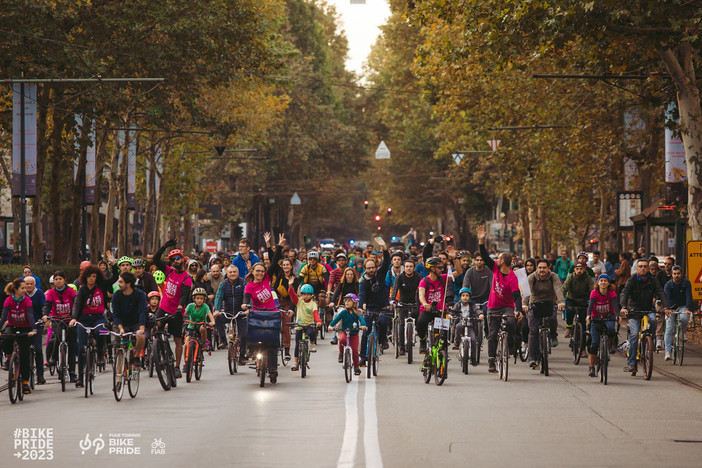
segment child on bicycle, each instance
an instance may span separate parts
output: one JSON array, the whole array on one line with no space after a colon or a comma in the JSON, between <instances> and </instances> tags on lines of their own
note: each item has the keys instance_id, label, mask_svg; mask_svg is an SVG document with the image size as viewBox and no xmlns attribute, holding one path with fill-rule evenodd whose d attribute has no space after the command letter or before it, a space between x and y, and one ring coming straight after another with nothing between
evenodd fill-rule
<instances>
[{"instance_id":1,"label":"child on bicycle","mask_svg":"<svg viewBox=\"0 0 702 468\"><path fill-rule=\"evenodd\" d=\"M197 288L192 292L193 303L188 304L185 310L185 315L188 320L193 323L188 323L186 328L190 332L197 329L198 325L196 323L208 321L210 326L214 326L214 318L208 306L205 302L207 298L207 291L203 288ZM203 343L206 343L205 349L209 349L209 344L207 340L207 330L205 325L199 325L199 332Z\"/></svg>"},{"instance_id":2,"label":"child on bicycle","mask_svg":"<svg viewBox=\"0 0 702 468\"><path fill-rule=\"evenodd\" d=\"M359 364L359 330L365 330L367 329L363 314L357 308L359 300L356 294L350 293L344 296L344 308L339 311L328 327L329 331L333 331L335 325L341 321L341 330L350 330L349 335L350 346L352 350L354 370L355 375L360 375L361 371ZM343 362L343 351L347 340L346 331L341 331L339 341L339 362Z\"/></svg>"},{"instance_id":3,"label":"child on bicycle","mask_svg":"<svg viewBox=\"0 0 702 468\"><path fill-rule=\"evenodd\" d=\"M296 341L294 354L295 364L291 369L293 371L298 371L299 346L303 333L303 328L306 332L310 341L310 352L317 352L314 344L316 333L316 328L321 326L321 320L319 316L318 307L314 299L314 289L312 285L308 284L304 284L300 289L300 297L298 297L293 288L289 288L289 295L293 303L297 306L296 335Z\"/></svg>"},{"instance_id":4,"label":"child on bicycle","mask_svg":"<svg viewBox=\"0 0 702 468\"><path fill-rule=\"evenodd\" d=\"M464 286L459 292L459 296L460 300L454 305L450 311L451 315L457 320L455 326L455 341L453 349L458 349L462 337L464 332L464 325L460 320L461 317L470 317L472 321L471 325L467 332L473 344L477 344L476 336L477 332L478 320L482 320L484 316L481 309L477 305L471 301L471 290Z\"/></svg>"}]
</instances>

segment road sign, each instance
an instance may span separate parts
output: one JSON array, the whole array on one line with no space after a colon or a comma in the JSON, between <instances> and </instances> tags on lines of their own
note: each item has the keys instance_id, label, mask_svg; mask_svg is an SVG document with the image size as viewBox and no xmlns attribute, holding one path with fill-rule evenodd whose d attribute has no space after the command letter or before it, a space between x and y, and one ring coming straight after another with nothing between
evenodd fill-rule
<instances>
[{"instance_id":1,"label":"road sign","mask_svg":"<svg viewBox=\"0 0 702 468\"><path fill-rule=\"evenodd\" d=\"M463 154L459 153L453 153L452 156L454 160L457 165L461 165L460 164L463 158Z\"/></svg>"},{"instance_id":2,"label":"road sign","mask_svg":"<svg viewBox=\"0 0 702 468\"><path fill-rule=\"evenodd\" d=\"M301 205L301 200L296 191L291 198L290 203L290 204L294 206L297 205Z\"/></svg>"},{"instance_id":3,"label":"road sign","mask_svg":"<svg viewBox=\"0 0 702 468\"><path fill-rule=\"evenodd\" d=\"M693 300L702 300L702 241L689 241L687 244L687 257L688 255L687 272L688 278L692 285L692 294Z\"/></svg>"},{"instance_id":4,"label":"road sign","mask_svg":"<svg viewBox=\"0 0 702 468\"><path fill-rule=\"evenodd\" d=\"M389 159L391 158L391 154L388 147L387 146L384 142L385 141L381 141L376 151L375 156L376 159Z\"/></svg>"},{"instance_id":5,"label":"road sign","mask_svg":"<svg viewBox=\"0 0 702 468\"><path fill-rule=\"evenodd\" d=\"M501 140L488 140L488 143L493 151L497 151L498 147L499 147Z\"/></svg>"}]
</instances>

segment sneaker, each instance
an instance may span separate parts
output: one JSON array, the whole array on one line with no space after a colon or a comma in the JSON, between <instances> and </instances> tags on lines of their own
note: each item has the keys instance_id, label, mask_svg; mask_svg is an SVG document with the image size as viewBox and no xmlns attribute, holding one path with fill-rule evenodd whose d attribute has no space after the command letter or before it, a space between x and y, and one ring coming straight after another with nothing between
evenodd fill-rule
<instances>
[{"instance_id":1,"label":"sneaker","mask_svg":"<svg viewBox=\"0 0 702 468\"><path fill-rule=\"evenodd\" d=\"M310 347L310 352L312 353L316 353L317 351L316 346L315 344L311 344Z\"/></svg>"},{"instance_id":2,"label":"sneaker","mask_svg":"<svg viewBox=\"0 0 702 468\"><path fill-rule=\"evenodd\" d=\"M45 367L51 367L56 365L56 361L51 359L45 363Z\"/></svg>"},{"instance_id":3,"label":"sneaker","mask_svg":"<svg viewBox=\"0 0 702 468\"><path fill-rule=\"evenodd\" d=\"M338 345L338 339L339 338L335 337L334 338L333 337L331 341L330 339L330 344L333 345Z\"/></svg>"},{"instance_id":4,"label":"sneaker","mask_svg":"<svg viewBox=\"0 0 702 468\"><path fill-rule=\"evenodd\" d=\"M299 369L299 368L298 364L296 364L291 367L291 371L298 371Z\"/></svg>"},{"instance_id":5,"label":"sneaker","mask_svg":"<svg viewBox=\"0 0 702 468\"><path fill-rule=\"evenodd\" d=\"M688 339L687 332L684 332L683 335L683 340L684 342L688 341Z\"/></svg>"},{"instance_id":6,"label":"sneaker","mask_svg":"<svg viewBox=\"0 0 702 468\"><path fill-rule=\"evenodd\" d=\"M671 353L667 351L665 354L665 361L668 361L672 359L671 354Z\"/></svg>"},{"instance_id":7,"label":"sneaker","mask_svg":"<svg viewBox=\"0 0 702 468\"><path fill-rule=\"evenodd\" d=\"M494 358L490 358L489 361L488 373L497 373L497 371Z\"/></svg>"},{"instance_id":8,"label":"sneaker","mask_svg":"<svg viewBox=\"0 0 702 468\"><path fill-rule=\"evenodd\" d=\"M289 361L291 360L291 356L289 350L285 350L284 360Z\"/></svg>"},{"instance_id":9,"label":"sneaker","mask_svg":"<svg viewBox=\"0 0 702 468\"><path fill-rule=\"evenodd\" d=\"M536 361L530 361L529 363L529 367L532 369L536 369L537 365Z\"/></svg>"},{"instance_id":10,"label":"sneaker","mask_svg":"<svg viewBox=\"0 0 702 468\"><path fill-rule=\"evenodd\" d=\"M354 368L354 375L358 375L357 376L361 374L361 369L359 367L355 367L357 368Z\"/></svg>"},{"instance_id":11,"label":"sneaker","mask_svg":"<svg viewBox=\"0 0 702 468\"><path fill-rule=\"evenodd\" d=\"M402 356L406 355L405 354L405 351L403 347L401 347L399 351L399 355Z\"/></svg>"},{"instance_id":12,"label":"sneaker","mask_svg":"<svg viewBox=\"0 0 702 468\"><path fill-rule=\"evenodd\" d=\"M5 360L2 365L2 370L7 371L9 370L9 360Z\"/></svg>"},{"instance_id":13,"label":"sneaker","mask_svg":"<svg viewBox=\"0 0 702 468\"><path fill-rule=\"evenodd\" d=\"M594 366L590 366L589 369L589 376L592 377L596 377L595 367Z\"/></svg>"},{"instance_id":14,"label":"sneaker","mask_svg":"<svg viewBox=\"0 0 702 468\"><path fill-rule=\"evenodd\" d=\"M223 341L219 343L218 349L223 350L221 349L226 349L228 346L229 345L225 342Z\"/></svg>"},{"instance_id":15,"label":"sneaker","mask_svg":"<svg viewBox=\"0 0 702 468\"><path fill-rule=\"evenodd\" d=\"M46 381L43 375L39 375L41 376L37 376L37 379L36 384L38 385L42 385L46 384Z\"/></svg>"},{"instance_id":16,"label":"sneaker","mask_svg":"<svg viewBox=\"0 0 702 468\"><path fill-rule=\"evenodd\" d=\"M184 364L182 370L183 373L187 373L188 371L188 369L187 364Z\"/></svg>"},{"instance_id":17,"label":"sneaker","mask_svg":"<svg viewBox=\"0 0 702 468\"><path fill-rule=\"evenodd\" d=\"M637 366L635 365L631 366L627 366L623 368L624 372L630 372L632 376L635 376L637 372Z\"/></svg>"},{"instance_id":18,"label":"sneaker","mask_svg":"<svg viewBox=\"0 0 702 468\"><path fill-rule=\"evenodd\" d=\"M23 394L30 394L31 392L31 388L28 382L26 381L22 384Z\"/></svg>"},{"instance_id":19,"label":"sneaker","mask_svg":"<svg viewBox=\"0 0 702 468\"><path fill-rule=\"evenodd\" d=\"M247 364L247 360L244 358L240 358L238 361L238 365L243 366L245 366ZM290 358L286 357L287 360L290 360L288 359Z\"/></svg>"},{"instance_id":20,"label":"sneaker","mask_svg":"<svg viewBox=\"0 0 702 468\"><path fill-rule=\"evenodd\" d=\"M366 363L365 360L361 360L359 366L359 367L364 368L362 367L366 367Z\"/></svg>"},{"instance_id":21,"label":"sneaker","mask_svg":"<svg viewBox=\"0 0 702 468\"><path fill-rule=\"evenodd\" d=\"M182 378L182 375L179 367L175 367L175 375L176 379L178 379Z\"/></svg>"},{"instance_id":22,"label":"sneaker","mask_svg":"<svg viewBox=\"0 0 702 468\"><path fill-rule=\"evenodd\" d=\"M557 336L552 338L551 346L554 348L558 346L559 343L558 340Z\"/></svg>"},{"instance_id":23,"label":"sneaker","mask_svg":"<svg viewBox=\"0 0 702 468\"><path fill-rule=\"evenodd\" d=\"M427 349L426 342L425 340L420 340L419 353L421 354L425 354Z\"/></svg>"},{"instance_id":24,"label":"sneaker","mask_svg":"<svg viewBox=\"0 0 702 468\"><path fill-rule=\"evenodd\" d=\"M338 355L338 362L341 363L343 362L343 353L340 352Z\"/></svg>"},{"instance_id":25,"label":"sneaker","mask_svg":"<svg viewBox=\"0 0 702 468\"><path fill-rule=\"evenodd\" d=\"M76 383L77 381L76 375L74 374L69 374L69 383Z\"/></svg>"},{"instance_id":26,"label":"sneaker","mask_svg":"<svg viewBox=\"0 0 702 468\"><path fill-rule=\"evenodd\" d=\"M522 342L521 346L521 350L522 354L526 355L528 352L528 343L526 342Z\"/></svg>"},{"instance_id":27,"label":"sneaker","mask_svg":"<svg viewBox=\"0 0 702 468\"><path fill-rule=\"evenodd\" d=\"M453 350L457 350L459 349L459 345L455 344L452 348Z\"/></svg>"},{"instance_id":28,"label":"sneaker","mask_svg":"<svg viewBox=\"0 0 702 468\"><path fill-rule=\"evenodd\" d=\"M566 338L570 338L572 336L573 332L573 331L572 327L571 327L566 328L566 329L564 337Z\"/></svg>"},{"instance_id":29,"label":"sneaker","mask_svg":"<svg viewBox=\"0 0 702 468\"><path fill-rule=\"evenodd\" d=\"M384 344L383 342L381 346L383 350L385 350L389 349L389 345L386 341Z\"/></svg>"},{"instance_id":30,"label":"sneaker","mask_svg":"<svg viewBox=\"0 0 702 468\"><path fill-rule=\"evenodd\" d=\"M75 380L75 384L76 388L83 388L84 386L84 376L82 375L78 375L77 379Z\"/></svg>"},{"instance_id":31,"label":"sneaker","mask_svg":"<svg viewBox=\"0 0 702 468\"><path fill-rule=\"evenodd\" d=\"M657 337L656 340L656 348L657 350L661 350L663 347L663 341L661 337Z\"/></svg>"}]
</instances>

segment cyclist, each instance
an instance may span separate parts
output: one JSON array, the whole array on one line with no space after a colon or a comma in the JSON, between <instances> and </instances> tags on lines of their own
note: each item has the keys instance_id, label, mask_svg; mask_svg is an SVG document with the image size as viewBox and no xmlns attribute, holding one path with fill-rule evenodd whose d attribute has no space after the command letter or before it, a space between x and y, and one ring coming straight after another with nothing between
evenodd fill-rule
<instances>
[{"instance_id":1,"label":"cyclist","mask_svg":"<svg viewBox=\"0 0 702 468\"><path fill-rule=\"evenodd\" d=\"M184 315L191 322L203 322L207 321L210 326L215 326L214 318L209 307L206 303L207 293L204 288L194 288L192 295L194 301L187 305ZM207 328L203 325L197 325L194 323L188 323L186 327L189 331L195 330L199 327L200 336L205 350L209 350L209 343L207 339ZM184 363L183 372L188 373L187 364Z\"/></svg>"},{"instance_id":2,"label":"cyclist","mask_svg":"<svg viewBox=\"0 0 702 468\"><path fill-rule=\"evenodd\" d=\"M368 328L362 336L360 356L361 356L360 366L365 367L366 356L367 338L373 322L377 318L378 340L383 349L388 349L387 332L389 321L387 317L378 313L389 305L389 296L385 282L385 277L390 264L390 257L388 253L386 244L380 236L373 239L383 252L383 263L378 267L377 262L370 258L366 259L364 265L365 271L359 284L359 308L364 310L364 319Z\"/></svg>"},{"instance_id":3,"label":"cyclist","mask_svg":"<svg viewBox=\"0 0 702 468\"><path fill-rule=\"evenodd\" d=\"M647 314L651 331L656 329L656 315L654 311L654 300L660 300L666 312L669 313L668 302L664 292L660 285L650 273L647 259L643 258L637 261L635 275L628 279L621 296L621 317L626 318L630 310L641 311ZM624 372L630 372L633 377L637 374L637 358L638 336L640 329L640 318L636 317L628 320L630 332L628 365L624 368Z\"/></svg>"},{"instance_id":4,"label":"cyclist","mask_svg":"<svg viewBox=\"0 0 702 468\"><path fill-rule=\"evenodd\" d=\"M474 303L481 308L483 314L487 314L487 304L492 286L493 273L490 268L486 267L484 258L479 249L474 254L471 268L469 268L464 277L462 287L470 289L472 293L471 298ZM488 320L484 320L484 329L485 335L488 335Z\"/></svg>"},{"instance_id":5,"label":"cyclist","mask_svg":"<svg viewBox=\"0 0 702 468\"><path fill-rule=\"evenodd\" d=\"M329 325L328 330L332 331L337 323L341 321L341 328L349 331L349 336L350 346L352 350L352 356L355 375L360 375L361 372L359 364L359 349L358 330L366 330L366 325L363 316L357 307L359 299L356 294L350 293L344 296L344 309L341 309ZM340 332L339 355L339 362L343 362L343 351L347 341L346 331Z\"/></svg>"},{"instance_id":6,"label":"cyclist","mask_svg":"<svg viewBox=\"0 0 702 468\"><path fill-rule=\"evenodd\" d=\"M136 279L135 286L146 294L147 294L153 291L158 291L158 286L152 274L146 271L145 270L145 260L138 258L132 262L133 272Z\"/></svg>"},{"instance_id":7,"label":"cyclist","mask_svg":"<svg viewBox=\"0 0 702 468\"><path fill-rule=\"evenodd\" d=\"M158 309L161 300L161 296L160 292L156 291L151 291L153 292L148 293L147 298L148 304L147 313L155 315Z\"/></svg>"},{"instance_id":8,"label":"cyclist","mask_svg":"<svg viewBox=\"0 0 702 468\"><path fill-rule=\"evenodd\" d=\"M228 320L221 312L226 312L229 316L235 315L241 310L246 282L240 277L238 268L233 265L229 265L226 270L226 278L220 285L217 291L214 303L214 311L216 331L220 337L220 341L226 344L227 340L225 327ZM237 329L239 338L241 343L239 361L242 365L245 363L246 349L246 339L248 327L247 318L240 315L237 321Z\"/></svg>"},{"instance_id":9,"label":"cyclist","mask_svg":"<svg viewBox=\"0 0 702 468\"><path fill-rule=\"evenodd\" d=\"M562 291L565 296L566 300L565 317L566 315L566 327L565 338L569 338L572 334L574 313L572 307L587 307L591 293L594 288L594 281L585 271L586 265L582 263L577 263L573 273L569 274L562 286ZM578 320L584 325L585 323L585 314L581 313Z\"/></svg>"},{"instance_id":10,"label":"cyclist","mask_svg":"<svg viewBox=\"0 0 702 468\"><path fill-rule=\"evenodd\" d=\"M162 298L156 318L160 319L167 315L172 316L168 323L169 333L173 336L175 345L175 372L176 378L182 378L180 367L183 345L183 314L185 306L190 302L190 293L192 285L192 279L185 270L185 260L182 251L176 249L169 252L168 256L171 266L167 266L161 259L167 248L176 246L176 240L169 240L159 248L154 257L154 262L158 269L164 272L166 278L164 284Z\"/></svg>"},{"instance_id":11,"label":"cyclist","mask_svg":"<svg viewBox=\"0 0 702 468\"><path fill-rule=\"evenodd\" d=\"M485 317L483 313L471 299L471 292L469 288L462 288L460 291L459 301L457 301L451 310L452 315L458 319L469 316L473 321L470 328L467 331L472 343L471 355L476 357L477 351L477 326L478 328L477 320L481 320ZM458 320L455 327L455 338L454 349L459 349L459 345L464 332L464 325Z\"/></svg>"},{"instance_id":12,"label":"cyclist","mask_svg":"<svg viewBox=\"0 0 702 468\"><path fill-rule=\"evenodd\" d=\"M386 286L389 292L392 289L396 279L403 271L403 268L402 268L404 256L403 252L397 250L392 252L391 257L391 266L388 271L385 278Z\"/></svg>"},{"instance_id":13,"label":"cyclist","mask_svg":"<svg viewBox=\"0 0 702 468\"><path fill-rule=\"evenodd\" d=\"M77 293L74 303L71 322L69 326L74 327L78 321L85 327L95 327L102 324L107 328L107 322L104 316L107 295L106 290L112 288L112 280L105 278L98 267L91 265L82 270L79 278L81 285ZM87 341L87 333L83 327L79 327L76 331L77 336L78 368L78 378L76 382L76 387L82 387L85 358L83 351ZM100 364L104 363L105 345L105 337L97 330L93 330L97 342L98 360Z\"/></svg>"},{"instance_id":14,"label":"cyclist","mask_svg":"<svg viewBox=\"0 0 702 468\"><path fill-rule=\"evenodd\" d=\"M471 259L470 254L466 251L461 251L456 254L455 258L452 259L455 271L453 281L454 303L458 303L460 300L460 292L463 286L466 274L470 267Z\"/></svg>"},{"instance_id":15,"label":"cyclist","mask_svg":"<svg viewBox=\"0 0 702 468\"><path fill-rule=\"evenodd\" d=\"M537 271L528 276L528 283L532 295L524 297L529 306L523 306L523 312L528 313L529 329L529 352L530 360L529 364L532 369L536 368L536 357L539 356L539 341L538 336L541 323L540 311L535 311L533 305L537 302L548 302L553 304L557 304L557 308L560 312L564 309L565 305L562 288L559 277L555 272L551 271L549 262L545 259L539 259L537 262ZM550 333L553 347L558 346L557 333L557 325L556 312L554 308L550 322Z\"/></svg>"},{"instance_id":16,"label":"cyclist","mask_svg":"<svg viewBox=\"0 0 702 468\"><path fill-rule=\"evenodd\" d=\"M270 278L267 273L264 264L260 262L253 265L245 279L246 283L243 300L242 309L247 309L251 307L258 310L276 310L277 306L273 294L270 283ZM272 381L277 380L278 373L277 368L277 364L278 348L271 348L267 350L267 359L269 375Z\"/></svg>"},{"instance_id":17,"label":"cyclist","mask_svg":"<svg viewBox=\"0 0 702 468\"><path fill-rule=\"evenodd\" d=\"M684 341L687 341L687 328L690 317L692 313L692 289L691 282L682 276L682 270L680 266L676 265L672 267L672 279L665 284L664 292L669 302L671 310L678 312ZM670 360L672 345L674 326L674 316L670 313L666 313L665 340L665 360Z\"/></svg>"},{"instance_id":18,"label":"cyclist","mask_svg":"<svg viewBox=\"0 0 702 468\"><path fill-rule=\"evenodd\" d=\"M296 305L296 343L294 353L295 363L291 370L296 372L299 368L298 364L299 356L299 342L302 340L303 328L306 333L310 341L310 352L317 352L314 344L316 335L316 330L322 323L319 315L318 306L314 299L314 288L308 284L303 284L300 289L300 297L298 297L293 288L289 288L289 294L294 305Z\"/></svg>"},{"instance_id":19,"label":"cyclist","mask_svg":"<svg viewBox=\"0 0 702 468\"><path fill-rule=\"evenodd\" d=\"M588 265L589 262L587 252L582 251L577 254L576 264L581 263ZM595 273L591 267L587 266L586 271L592 278L596 277ZM568 271L569 274L574 272L575 264L573 264Z\"/></svg>"},{"instance_id":20,"label":"cyclist","mask_svg":"<svg viewBox=\"0 0 702 468\"><path fill-rule=\"evenodd\" d=\"M59 270L54 273L53 278L54 287L46 292L46 299L43 312L45 324L51 318L67 320L70 319L76 295L75 290L67 286L66 281L66 274L63 270ZM75 374L76 354L76 332L75 328L67 328L66 333L66 339L68 347L68 370L70 378L70 382L75 383L76 378ZM59 323L54 322L51 326L52 333L56 335L57 339L55 340L56 346L52 348L47 345L47 352L49 363L53 365L57 361L58 355L58 343L61 335Z\"/></svg>"},{"instance_id":21,"label":"cyclist","mask_svg":"<svg viewBox=\"0 0 702 468\"><path fill-rule=\"evenodd\" d=\"M8 359L12 352L13 342L11 335L16 332L28 333L28 336L20 336L16 338L19 348L20 358L20 372L23 383L23 393L28 394L32 392L29 385L30 363L29 349L33 337L37 334L33 309L31 300L26 294L25 282L23 278L18 278L7 284L4 291L7 296L3 304L2 315L0 319L0 329L6 322L8 326L6 332L8 336L3 342L4 351ZM4 366L8 365L7 359Z\"/></svg>"},{"instance_id":22,"label":"cyclist","mask_svg":"<svg viewBox=\"0 0 702 468\"><path fill-rule=\"evenodd\" d=\"M597 285L590 295L587 312L587 323L592 325L590 327L590 334L591 338L589 352L589 377L596 377L595 366L596 358L601 338L597 329L591 322L593 318L606 319L606 325L609 335L613 335L615 331L615 324L619 317L619 308L618 299L614 287L607 274L601 274L598 278Z\"/></svg>"},{"instance_id":23,"label":"cyclist","mask_svg":"<svg viewBox=\"0 0 702 468\"><path fill-rule=\"evenodd\" d=\"M326 290L326 284L328 283L329 273L325 267L319 262L319 253L315 250L308 251L308 263L302 267L298 276L301 284L310 284L313 288L316 296L321 290Z\"/></svg>"},{"instance_id":24,"label":"cyclist","mask_svg":"<svg viewBox=\"0 0 702 468\"><path fill-rule=\"evenodd\" d=\"M121 257L116 262L114 255L112 251L108 251L107 256L108 262L111 266L111 269L110 269L115 286L118 280L119 274L122 272L132 271L133 259L129 257L125 256Z\"/></svg>"},{"instance_id":25,"label":"cyclist","mask_svg":"<svg viewBox=\"0 0 702 468\"><path fill-rule=\"evenodd\" d=\"M358 295L359 291L359 282L358 278L359 274L357 274L356 269L352 267L347 267L344 272L342 280L336 287L331 302L336 305L341 305L345 296L351 293Z\"/></svg>"},{"instance_id":26,"label":"cyclist","mask_svg":"<svg viewBox=\"0 0 702 468\"><path fill-rule=\"evenodd\" d=\"M212 290L216 292L221 284L225 279L224 275L222 275L222 269L219 263L212 263L209 273L209 279Z\"/></svg>"},{"instance_id":27,"label":"cyclist","mask_svg":"<svg viewBox=\"0 0 702 468\"><path fill-rule=\"evenodd\" d=\"M239 252L236 257L233 258L232 263L234 265L239 269L239 275L244 278L247 276L252 265L261 262L261 260L255 253L251 252L251 241L246 238L241 238L238 245Z\"/></svg>"},{"instance_id":28,"label":"cyclist","mask_svg":"<svg viewBox=\"0 0 702 468\"><path fill-rule=\"evenodd\" d=\"M513 348L514 335L516 327L515 310L521 310L522 301L517 278L511 268L512 255L508 252L503 252L498 255L496 262L490 257L485 246L486 234L485 226L480 225L477 230L480 252L487 268L494 273L487 306L487 314L490 322L489 326L488 345L489 372L496 373L495 356L496 356L498 335L502 315L507 315L507 329L509 350Z\"/></svg>"},{"instance_id":29,"label":"cyclist","mask_svg":"<svg viewBox=\"0 0 702 468\"><path fill-rule=\"evenodd\" d=\"M348 265L348 258L342 249L338 249L335 256L336 264L336 268L330 273L329 280L327 287L327 296L332 305L335 303L334 298L336 297L335 293L338 286L344 279L344 275ZM336 332L334 330L334 334L329 344L335 345L338 344L338 340ZM357 294L358 291L354 292Z\"/></svg>"},{"instance_id":30,"label":"cyclist","mask_svg":"<svg viewBox=\"0 0 702 468\"><path fill-rule=\"evenodd\" d=\"M33 316L38 319L42 317L44 305L46 300L44 292L36 286L36 281L34 276L29 275L24 277L26 293L32 302L33 308ZM46 382L44 376L44 360L42 344L43 328L43 324L38 324L35 328L37 333L33 338L33 343L35 350L35 362L37 379L36 383L43 386Z\"/></svg>"},{"instance_id":31,"label":"cyclist","mask_svg":"<svg viewBox=\"0 0 702 468\"><path fill-rule=\"evenodd\" d=\"M417 333L420 339L420 353L425 353L427 349L426 340L429 323L434 319L436 312L442 313L446 306L446 299L445 295L447 288L448 274L441 274L442 268L441 260L437 257L430 257L423 262L428 270L428 275L419 282L418 291L418 297L422 307L418 318L416 324ZM434 304L436 307L436 311L432 309Z\"/></svg>"},{"instance_id":32,"label":"cyclist","mask_svg":"<svg viewBox=\"0 0 702 468\"><path fill-rule=\"evenodd\" d=\"M600 259L601 254L599 250L595 250L593 253L593 259L586 264L591 268L598 277L601 273L606 273L606 267L604 263Z\"/></svg>"},{"instance_id":33,"label":"cyclist","mask_svg":"<svg viewBox=\"0 0 702 468\"><path fill-rule=\"evenodd\" d=\"M124 272L120 274L118 282L119 288L112 296L111 305L114 323L117 327L120 334L132 332L136 334L136 342L134 354L137 358L135 364L141 366L141 354L145 344L146 315L147 305L147 295L140 289L136 288L136 276L130 272Z\"/></svg>"},{"instance_id":34,"label":"cyclist","mask_svg":"<svg viewBox=\"0 0 702 468\"><path fill-rule=\"evenodd\" d=\"M409 309L404 307L400 308L399 313L399 329L400 355L404 355L406 351L405 346L405 322L409 313L416 322L419 316L418 297L418 290L420 282L422 278L415 270L415 262L408 258L404 263L403 268L403 272L397 277L390 296L394 302L398 298L400 303L413 305Z\"/></svg>"}]
</instances>

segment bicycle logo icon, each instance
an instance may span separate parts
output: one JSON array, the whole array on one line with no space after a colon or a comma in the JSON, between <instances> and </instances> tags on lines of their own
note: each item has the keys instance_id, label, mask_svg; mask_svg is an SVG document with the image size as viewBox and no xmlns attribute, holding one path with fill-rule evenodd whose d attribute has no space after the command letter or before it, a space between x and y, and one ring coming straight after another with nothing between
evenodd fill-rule
<instances>
[{"instance_id":1,"label":"bicycle logo icon","mask_svg":"<svg viewBox=\"0 0 702 468\"><path fill-rule=\"evenodd\" d=\"M97 455L99 451L105 447L105 443L103 439L101 434L94 439L90 439L89 433L86 433L85 438L79 442L79 446L82 452L81 455L83 455L88 451L94 448L95 451L94 454Z\"/></svg>"}]
</instances>

